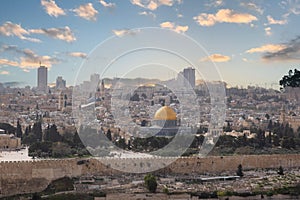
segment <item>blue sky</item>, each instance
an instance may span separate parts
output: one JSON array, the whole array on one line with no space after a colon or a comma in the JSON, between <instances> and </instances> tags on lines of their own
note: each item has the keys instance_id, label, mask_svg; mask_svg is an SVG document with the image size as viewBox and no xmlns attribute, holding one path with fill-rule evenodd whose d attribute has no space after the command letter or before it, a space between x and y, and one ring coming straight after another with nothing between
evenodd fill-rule
<instances>
[{"instance_id":1,"label":"blue sky","mask_svg":"<svg viewBox=\"0 0 300 200\"><path fill-rule=\"evenodd\" d=\"M271 87L277 85L280 78L292 68L299 68L300 50L300 35L299 30L300 0L267 1L259 0L246 1L238 0L121 0L80 0L76 1L62 0L29 0L25 1L13 0L2 0L0 8L0 82L18 81L26 85L36 86L36 70L40 61L49 68L49 82L55 82L56 76L63 76L68 85L72 85L80 69L81 64L85 62L94 48L100 43L112 36L120 38L133 33L129 29L148 27L158 27L169 29L192 38L205 48L207 55L202 52L194 56L200 69L209 62L214 61L218 67L223 80L232 86L241 85L245 86L250 84ZM122 62L107 76L122 75L121 64L127 64ZM173 73L163 72L157 74L157 78L166 79L173 77ZM156 71L164 65L153 66L146 64L148 70ZM131 77L142 76L140 69ZM173 63L180 70L179 62L174 59ZM141 52L137 54L140 60L144 59ZM167 55L157 53L153 56L159 57ZM112 52L117 46L110 46Z\"/></svg>"}]
</instances>

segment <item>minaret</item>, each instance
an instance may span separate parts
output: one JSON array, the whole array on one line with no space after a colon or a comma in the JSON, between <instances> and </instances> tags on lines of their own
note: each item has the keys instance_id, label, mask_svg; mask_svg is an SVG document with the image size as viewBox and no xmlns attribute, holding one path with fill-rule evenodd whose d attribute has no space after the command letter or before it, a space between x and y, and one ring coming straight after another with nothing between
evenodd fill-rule
<instances>
[{"instance_id":1,"label":"minaret","mask_svg":"<svg viewBox=\"0 0 300 200\"><path fill-rule=\"evenodd\" d=\"M105 91L104 82L102 78L101 84L100 93L102 98L104 98L105 94Z\"/></svg>"},{"instance_id":2,"label":"minaret","mask_svg":"<svg viewBox=\"0 0 300 200\"><path fill-rule=\"evenodd\" d=\"M99 84L97 84L96 92L95 95L95 99L96 101L100 99L101 98L101 94Z\"/></svg>"},{"instance_id":3,"label":"minaret","mask_svg":"<svg viewBox=\"0 0 300 200\"><path fill-rule=\"evenodd\" d=\"M283 105L280 111L280 121L283 125L284 124L286 123L286 119L285 106Z\"/></svg>"}]
</instances>

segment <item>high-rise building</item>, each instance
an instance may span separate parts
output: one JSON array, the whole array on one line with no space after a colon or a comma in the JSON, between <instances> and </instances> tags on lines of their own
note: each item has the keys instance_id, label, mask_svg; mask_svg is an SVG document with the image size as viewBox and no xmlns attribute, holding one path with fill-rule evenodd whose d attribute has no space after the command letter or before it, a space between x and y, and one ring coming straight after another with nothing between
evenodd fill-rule
<instances>
[{"instance_id":1,"label":"high-rise building","mask_svg":"<svg viewBox=\"0 0 300 200\"><path fill-rule=\"evenodd\" d=\"M47 86L47 68L44 66L40 66L38 69L37 80L38 78L37 83L37 87L39 91L47 92L48 87Z\"/></svg>"},{"instance_id":2,"label":"high-rise building","mask_svg":"<svg viewBox=\"0 0 300 200\"><path fill-rule=\"evenodd\" d=\"M93 91L95 91L98 86L100 82L100 75L95 73L93 74L91 74L90 77L90 84L91 82L90 89Z\"/></svg>"},{"instance_id":3,"label":"high-rise building","mask_svg":"<svg viewBox=\"0 0 300 200\"><path fill-rule=\"evenodd\" d=\"M65 89L66 87L66 81L61 77L63 76L58 76L56 80L56 89L61 90Z\"/></svg>"},{"instance_id":4,"label":"high-rise building","mask_svg":"<svg viewBox=\"0 0 300 200\"><path fill-rule=\"evenodd\" d=\"M185 81L185 87L187 83L188 85L189 83L190 87L192 87L194 90L195 86L195 69L191 67L187 68L186 67L183 71L183 76L185 80L184 83Z\"/></svg>"}]
</instances>

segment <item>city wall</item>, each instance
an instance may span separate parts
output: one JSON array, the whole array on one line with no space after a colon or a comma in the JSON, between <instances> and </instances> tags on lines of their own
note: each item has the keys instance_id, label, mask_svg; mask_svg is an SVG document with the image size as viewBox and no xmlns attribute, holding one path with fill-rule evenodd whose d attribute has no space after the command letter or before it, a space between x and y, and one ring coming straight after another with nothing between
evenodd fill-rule
<instances>
[{"instance_id":1,"label":"city wall","mask_svg":"<svg viewBox=\"0 0 300 200\"><path fill-rule=\"evenodd\" d=\"M23 161L13 161L0 162L0 197L17 194L39 192L46 188L51 181L65 176L72 177L76 177L84 175L113 175L124 174L124 172L115 170L103 164L99 160L93 159L83 159L75 158L77 159L45 160ZM187 174L191 173L200 174L208 173L215 174L226 172L233 175L236 170L238 165L242 164L244 170L268 168L277 168L281 165L284 169L300 167L300 154L291 154L289 155L262 155L220 156L200 158L192 157L180 158L167 167L159 170L160 171L167 174ZM156 163L153 158L142 158L140 159L125 159L126 164L135 166L140 164L141 162L152 163ZM110 162L117 165L121 160L117 158L110 158ZM77 162L81 160L87 160L84 162Z\"/></svg>"}]
</instances>

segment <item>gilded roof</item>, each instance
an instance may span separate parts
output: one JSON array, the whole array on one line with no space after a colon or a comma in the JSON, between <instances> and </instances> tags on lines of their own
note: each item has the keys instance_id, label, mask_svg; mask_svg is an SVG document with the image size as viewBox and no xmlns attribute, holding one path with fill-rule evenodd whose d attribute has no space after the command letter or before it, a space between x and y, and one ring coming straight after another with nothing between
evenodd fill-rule
<instances>
[{"instance_id":1,"label":"gilded roof","mask_svg":"<svg viewBox=\"0 0 300 200\"><path fill-rule=\"evenodd\" d=\"M162 107L158 110L157 111L155 114L154 119L157 120L177 120L176 113L171 107L168 106L164 106Z\"/></svg>"}]
</instances>

